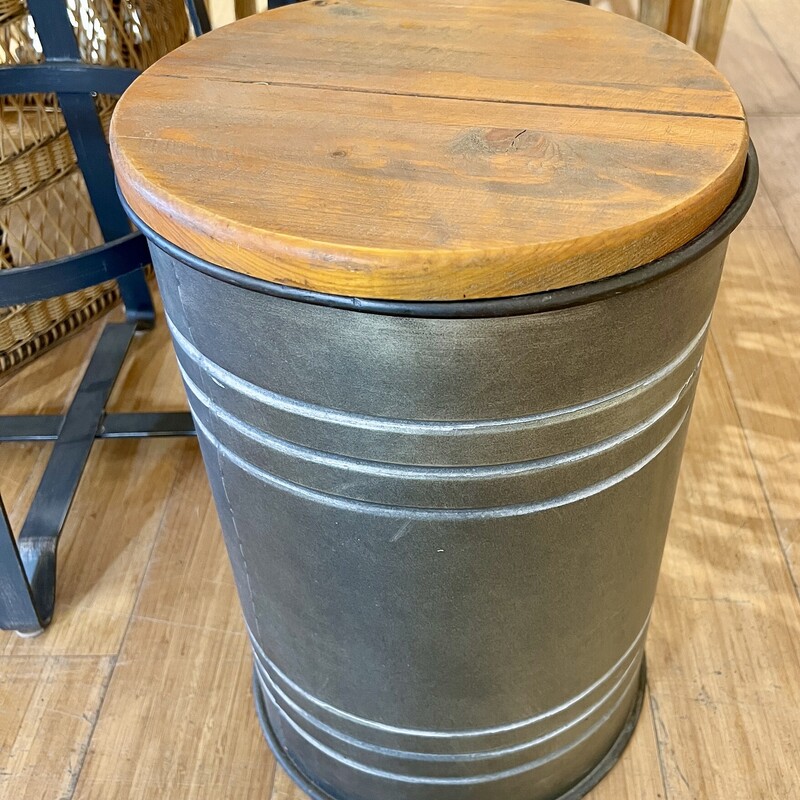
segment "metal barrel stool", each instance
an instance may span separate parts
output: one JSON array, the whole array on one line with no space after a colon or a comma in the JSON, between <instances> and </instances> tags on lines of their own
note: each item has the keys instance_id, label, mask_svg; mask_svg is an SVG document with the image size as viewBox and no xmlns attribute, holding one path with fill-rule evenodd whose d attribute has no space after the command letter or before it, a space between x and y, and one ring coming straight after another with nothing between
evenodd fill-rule
<instances>
[{"instance_id":1,"label":"metal barrel stool","mask_svg":"<svg viewBox=\"0 0 800 800\"><path fill-rule=\"evenodd\" d=\"M626 19L560 0L506 0L495 8L437 0L316 0L248 18L171 53L137 80L121 100L112 123L112 146L121 194L150 247L253 646L256 705L274 755L313 798L347 800L545 800L581 797L615 763L636 724L644 685L644 646L691 406L729 234L745 214L755 191L756 165L739 99L709 63L664 35Z\"/></svg>"}]
</instances>

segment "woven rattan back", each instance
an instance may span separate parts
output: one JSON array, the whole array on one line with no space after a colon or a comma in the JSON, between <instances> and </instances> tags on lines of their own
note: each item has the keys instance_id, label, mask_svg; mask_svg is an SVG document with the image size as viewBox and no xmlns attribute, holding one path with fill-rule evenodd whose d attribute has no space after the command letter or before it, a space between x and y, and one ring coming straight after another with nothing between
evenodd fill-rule
<instances>
[{"instance_id":1,"label":"woven rattan back","mask_svg":"<svg viewBox=\"0 0 800 800\"><path fill-rule=\"evenodd\" d=\"M76 253L102 243L102 237L55 94L0 95L0 269L23 267ZM188 38L188 21L183 0L65 0L81 57L85 63L143 69ZM119 300L115 283L109 282L66 295L19 306L0 308L0 374L12 369L90 320ZM24 0L0 0L0 66L37 63L43 59L41 44ZM98 94L95 104L106 133L116 97Z\"/></svg>"}]
</instances>

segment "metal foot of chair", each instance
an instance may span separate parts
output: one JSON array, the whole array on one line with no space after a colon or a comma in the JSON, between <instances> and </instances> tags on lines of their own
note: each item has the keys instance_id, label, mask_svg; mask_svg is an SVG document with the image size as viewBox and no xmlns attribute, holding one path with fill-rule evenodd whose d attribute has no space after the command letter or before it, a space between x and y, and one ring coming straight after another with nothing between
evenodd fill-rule
<instances>
[{"instance_id":1,"label":"metal foot of chair","mask_svg":"<svg viewBox=\"0 0 800 800\"><path fill-rule=\"evenodd\" d=\"M54 611L58 541L95 438L113 438L194 435L194 429L189 413L106 414L105 407L137 327L134 321L107 324L100 338L69 409L64 416L45 415L0 416L0 441L55 440L53 449L19 537L16 542L0 497L0 629L14 630L23 635L37 635L50 623Z\"/></svg>"}]
</instances>

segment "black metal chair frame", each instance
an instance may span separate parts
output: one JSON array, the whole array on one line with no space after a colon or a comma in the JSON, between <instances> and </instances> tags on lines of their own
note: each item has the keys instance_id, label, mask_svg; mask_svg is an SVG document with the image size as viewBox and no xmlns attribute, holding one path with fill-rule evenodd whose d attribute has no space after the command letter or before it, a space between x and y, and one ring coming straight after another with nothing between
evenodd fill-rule
<instances>
[{"instance_id":1,"label":"black metal chair frame","mask_svg":"<svg viewBox=\"0 0 800 800\"><path fill-rule=\"evenodd\" d=\"M156 313L143 270L150 260L143 235L133 232L116 194L113 167L94 99L95 94L120 95L139 74L137 70L83 63L64 0L28 0L28 7L41 43L44 59L40 64L0 67L0 94L56 93L105 244L85 252L33 266L0 272L0 305L9 306L64 294L116 278L125 308L125 322L107 323L65 415L26 415L0 416L0 442L54 440L52 452L16 542L0 496L0 628L32 636L42 631L52 620L55 602L57 544L95 438L113 438L194 435L194 428L189 413L106 413L105 407L135 332L153 328ZM185 0L191 22L197 36L211 29L204 0Z\"/></svg>"}]
</instances>

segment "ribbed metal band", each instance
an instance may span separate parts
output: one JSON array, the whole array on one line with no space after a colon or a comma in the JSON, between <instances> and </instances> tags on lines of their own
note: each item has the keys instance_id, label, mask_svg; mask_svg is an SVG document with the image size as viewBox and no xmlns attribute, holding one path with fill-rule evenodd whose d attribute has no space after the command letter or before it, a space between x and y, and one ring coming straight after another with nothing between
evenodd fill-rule
<instances>
[{"instance_id":1,"label":"ribbed metal band","mask_svg":"<svg viewBox=\"0 0 800 800\"><path fill-rule=\"evenodd\" d=\"M636 692L633 704L623 727L610 749L591 771L570 789L554 800L581 800L598 784L620 759L632 736L642 710L646 686L646 660L643 654L639 670ZM277 761L297 785L313 800L348 800L348 798L328 793L315 784L294 761L290 753L283 749L268 716L266 695L263 691L257 668L254 664L253 677L253 693L257 715L266 740Z\"/></svg>"}]
</instances>

